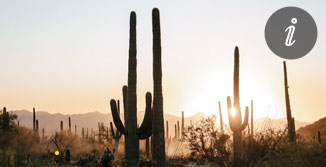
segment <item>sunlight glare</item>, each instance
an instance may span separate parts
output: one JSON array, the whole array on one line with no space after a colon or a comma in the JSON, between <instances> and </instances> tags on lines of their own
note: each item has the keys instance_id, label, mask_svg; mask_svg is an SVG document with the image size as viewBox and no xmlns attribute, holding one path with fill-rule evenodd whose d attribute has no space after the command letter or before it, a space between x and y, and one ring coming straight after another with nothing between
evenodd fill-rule
<instances>
[{"instance_id":1,"label":"sunlight glare","mask_svg":"<svg viewBox=\"0 0 326 167\"><path fill-rule=\"evenodd\" d=\"M233 117L236 116L236 111L233 107L230 112Z\"/></svg>"}]
</instances>

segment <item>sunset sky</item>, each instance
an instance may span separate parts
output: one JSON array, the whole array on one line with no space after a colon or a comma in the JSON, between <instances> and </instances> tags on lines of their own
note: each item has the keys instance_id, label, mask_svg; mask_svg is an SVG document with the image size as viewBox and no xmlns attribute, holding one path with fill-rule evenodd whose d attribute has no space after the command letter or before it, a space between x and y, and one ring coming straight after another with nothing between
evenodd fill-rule
<instances>
[{"instance_id":1,"label":"sunset sky","mask_svg":"<svg viewBox=\"0 0 326 167\"><path fill-rule=\"evenodd\" d=\"M122 99L122 86L127 83L129 26L129 13L134 10L137 15L137 57L138 61L137 78L138 111L145 110L145 92L153 90L152 67L152 42L151 11L153 7L159 7L161 15L163 78L164 112L181 116L182 109L188 117L200 111L208 115L218 113L218 101L221 100L226 121L226 96L233 95L233 54L235 45L240 47L240 102L242 107L250 104L250 99L254 100L256 118L268 116L274 118L284 117L285 113L282 57L278 57L271 52L265 42L264 33L265 24L271 14L282 7L295 6L302 8L309 12L316 21L318 29L318 38L314 49L306 56L297 60L287 61L292 114L299 121L312 122L326 115L325 105L326 99L326 23L325 0L300 1L296 0L247 0L227 1L207 0L151 1L145 0L137 1L81 0L12 0L8 1L0 0L0 107L6 106L10 110L31 109L35 107L39 110L55 113L71 114L98 111L102 113L110 112L109 102L111 98Z\"/></svg>"}]
</instances>

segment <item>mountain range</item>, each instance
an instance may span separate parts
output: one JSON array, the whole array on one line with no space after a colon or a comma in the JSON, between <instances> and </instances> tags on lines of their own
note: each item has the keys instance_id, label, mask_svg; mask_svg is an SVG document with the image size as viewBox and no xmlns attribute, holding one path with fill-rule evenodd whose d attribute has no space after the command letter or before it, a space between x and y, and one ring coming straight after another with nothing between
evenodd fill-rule
<instances>
[{"instance_id":1,"label":"mountain range","mask_svg":"<svg viewBox=\"0 0 326 167\"><path fill-rule=\"evenodd\" d=\"M75 125L77 126L77 133L81 135L82 127L87 128L95 130L99 129L98 128L98 123L100 122L104 124L104 126L108 126L112 118L111 113L104 114L97 112L91 112L83 114L61 114L59 113L53 114L43 111L36 111L36 118L39 123L39 129L45 129L45 134L49 134L60 130L60 121L63 121L64 129L68 129L68 118L71 117L72 127L73 133ZM267 118L261 118L254 121L255 131L259 131L264 130L269 128L276 129L284 129L287 124L286 118L275 119ZM20 126L24 126L28 128L32 128L33 124L33 116L32 112L25 110L17 110L12 112L18 116L18 120L20 124ZM179 121L181 127L181 117L169 114L164 114L164 120L169 122L169 136L173 137L175 132L175 125ZM207 116L203 113L200 112L190 117L185 117L185 126L189 126L191 121L194 124L199 122L203 118ZM296 121L296 129L299 129L308 125L309 123L304 122ZM144 112L142 111L137 113L138 123L140 125L142 121L144 116ZM123 112L120 117L124 123L123 117L124 119ZM216 119L219 120L219 118ZM227 126L227 124L224 125Z\"/></svg>"}]
</instances>

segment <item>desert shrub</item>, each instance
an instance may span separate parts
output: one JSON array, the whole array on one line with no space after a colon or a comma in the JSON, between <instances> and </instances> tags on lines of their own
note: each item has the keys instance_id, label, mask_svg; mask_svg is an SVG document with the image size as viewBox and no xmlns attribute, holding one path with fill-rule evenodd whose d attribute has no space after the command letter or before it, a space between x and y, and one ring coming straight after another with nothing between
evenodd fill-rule
<instances>
[{"instance_id":1,"label":"desert shrub","mask_svg":"<svg viewBox=\"0 0 326 167\"><path fill-rule=\"evenodd\" d=\"M114 154L115 150L114 148L112 153L110 149L108 148L110 147L107 147L103 154L101 158L101 166L104 167L111 167L112 165L112 163L114 159Z\"/></svg>"},{"instance_id":2,"label":"desert shrub","mask_svg":"<svg viewBox=\"0 0 326 167\"><path fill-rule=\"evenodd\" d=\"M326 145L324 144L320 144L316 142L312 141L305 141L298 137L296 143L282 142L277 150L277 153L272 155L262 163L258 166L265 167L276 167L280 166L295 167L305 167L309 166L318 167L324 167L326 163Z\"/></svg>"},{"instance_id":3,"label":"desert shrub","mask_svg":"<svg viewBox=\"0 0 326 167\"><path fill-rule=\"evenodd\" d=\"M189 126L185 134L185 138L189 145L191 153L190 152L190 157L193 159L207 160L216 162L220 166L228 166L231 152L229 148L230 138L228 134L223 133L219 131L216 125L216 116L211 116L206 118L201 119L197 126Z\"/></svg>"}]
</instances>

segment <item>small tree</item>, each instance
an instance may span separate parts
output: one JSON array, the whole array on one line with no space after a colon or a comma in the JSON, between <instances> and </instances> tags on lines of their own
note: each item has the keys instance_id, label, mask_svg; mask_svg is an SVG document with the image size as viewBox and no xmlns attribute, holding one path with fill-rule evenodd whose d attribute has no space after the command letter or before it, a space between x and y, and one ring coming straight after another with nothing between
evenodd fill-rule
<instances>
[{"instance_id":1,"label":"small tree","mask_svg":"<svg viewBox=\"0 0 326 167\"><path fill-rule=\"evenodd\" d=\"M230 142L230 136L226 134L219 131L216 125L216 116L211 116L207 118L203 118L200 122L196 127L192 125L188 127L188 128L185 134L185 139L189 142L189 146L191 151L191 157L195 159L208 159L209 161L216 162L218 165L223 167L229 165L229 158L231 153L228 146Z\"/></svg>"}]
</instances>

